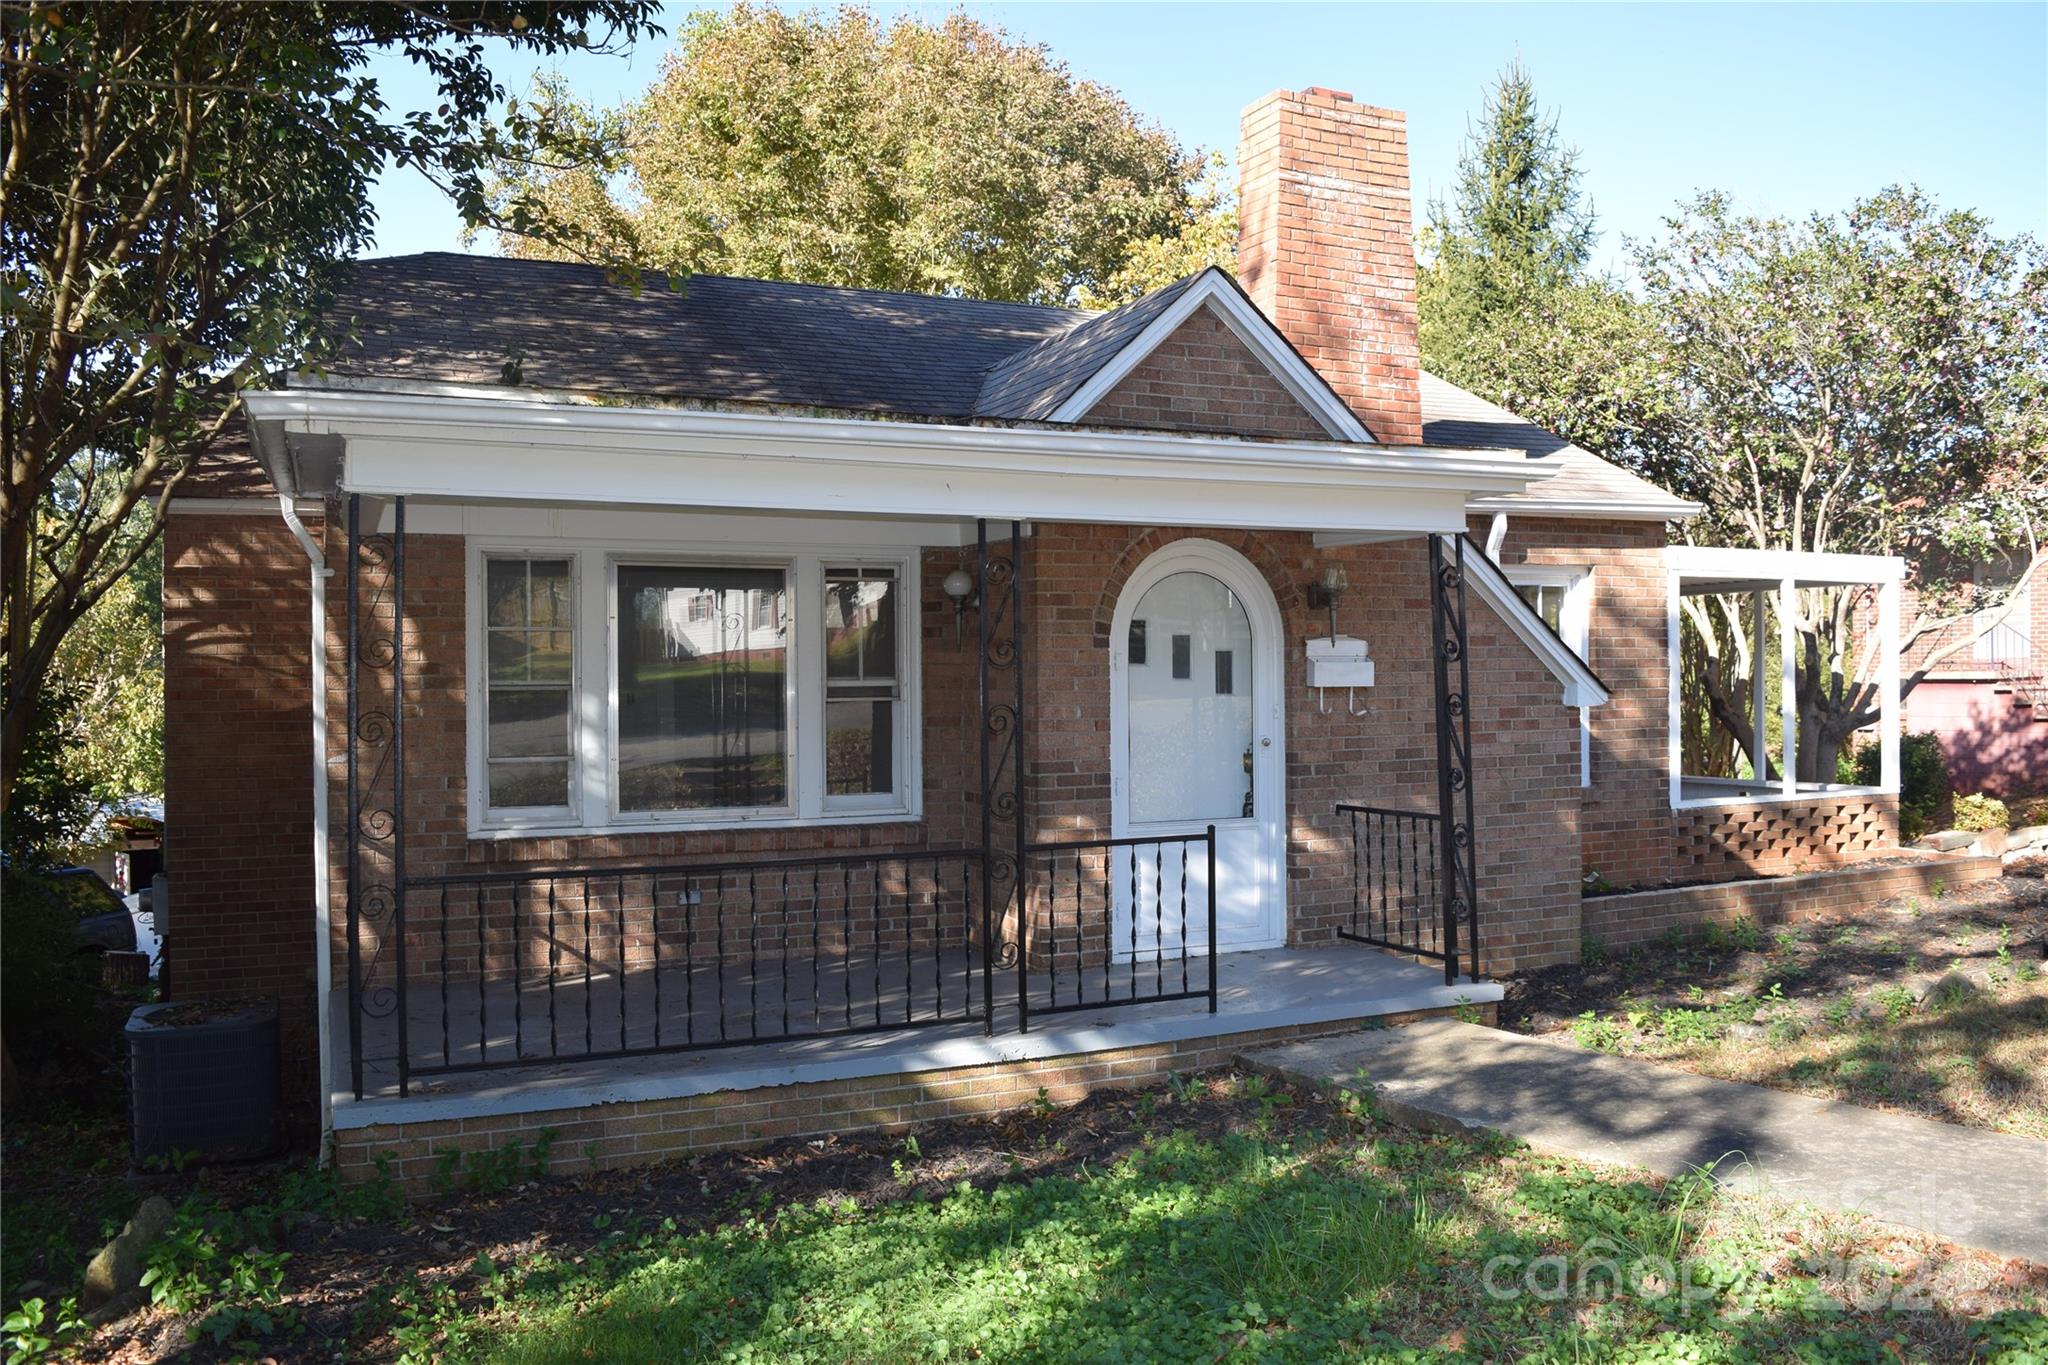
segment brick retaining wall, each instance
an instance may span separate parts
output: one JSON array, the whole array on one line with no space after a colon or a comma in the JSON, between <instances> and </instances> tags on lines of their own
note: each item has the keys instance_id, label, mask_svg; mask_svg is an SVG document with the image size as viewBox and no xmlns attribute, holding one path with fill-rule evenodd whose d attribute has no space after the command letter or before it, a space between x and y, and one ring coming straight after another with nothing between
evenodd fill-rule
<instances>
[{"instance_id":1,"label":"brick retaining wall","mask_svg":"<svg viewBox=\"0 0 2048 1365\"><path fill-rule=\"evenodd\" d=\"M1900 894L1932 895L1937 883L1950 887L1997 878L2001 865L1996 857L1963 856L1886 862L1786 876L1685 886L1585 899L1580 917L1586 939L1611 949L1652 941L1675 931L1690 938L1709 924L1748 919L1766 926L1800 921L1861 907Z\"/></svg>"}]
</instances>

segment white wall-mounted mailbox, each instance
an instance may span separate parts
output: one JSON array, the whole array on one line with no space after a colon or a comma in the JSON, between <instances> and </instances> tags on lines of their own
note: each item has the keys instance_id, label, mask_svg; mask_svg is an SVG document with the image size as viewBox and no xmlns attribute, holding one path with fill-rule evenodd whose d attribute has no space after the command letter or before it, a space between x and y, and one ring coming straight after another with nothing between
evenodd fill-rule
<instances>
[{"instance_id":1,"label":"white wall-mounted mailbox","mask_svg":"<svg viewBox=\"0 0 2048 1365\"><path fill-rule=\"evenodd\" d=\"M1327 638L1312 638L1307 641L1308 684L1317 689L1371 687L1374 682L1374 665L1365 640L1343 634Z\"/></svg>"}]
</instances>

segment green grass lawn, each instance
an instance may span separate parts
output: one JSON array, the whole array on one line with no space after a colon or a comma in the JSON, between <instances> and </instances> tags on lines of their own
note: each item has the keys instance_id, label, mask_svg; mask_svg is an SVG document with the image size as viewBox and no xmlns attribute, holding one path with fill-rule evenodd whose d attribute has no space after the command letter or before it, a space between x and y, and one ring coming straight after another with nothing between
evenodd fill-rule
<instances>
[{"instance_id":1,"label":"green grass lawn","mask_svg":"<svg viewBox=\"0 0 2048 1365\"><path fill-rule=\"evenodd\" d=\"M1417 1134L1379 1122L1366 1106L1223 1072L989 1119L716 1154L640 1170L538 1178L555 1153L518 1149L451 1170L444 1195L404 1207L378 1184L343 1191L308 1171L194 1174L174 1233L150 1259L163 1287L153 1308L92 1334L59 1329L54 1350L81 1360L966 1362L971 1361L1970 1361L2033 1365L2048 1357L2048 1273L1861 1220L1717 1190L1707 1178L1667 1182L1536 1155L1512 1143Z\"/></svg>"},{"instance_id":2,"label":"green grass lawn","mask_svg":"<svg viewBox=\"0 0 2048 1365\"><path fill-rule=\"evenodd\" d=\"M1966 1303L1968 1275L1857 1224L1716 1193L1705 1179L1661 1185L1536 1156L1516 1147L1374 1130L1367 1121L1280 1136L1256 1118L1248 1131L1199 1138L1175 1130L1169 1094L1150 1107L1156 1124L1132 1152L1107 1164L987 1188L927 1181L917 1196L869 1208L835 1200L778 1207L764 1187L761 1212L695 1231L627 1226L584 1254L477 1266L466 1305L450 1290L411 1298L397 1336L423 1357L520 1363L663 1360L886 1361L1324 1361L1756 1361L2039 1360L2048 1349L2048 1319ZM1295 1100L1239 1078L1266 1113Z\"/></svg>"},{"instance_id":3,"label":"green grass lawn","mask_svg":"<svg viewBox=\"0 0 2048 1365\"><path fill-rule=\"evenodd\" d=\"M1585 963L1543 969L1511 979L1504 1021L1513 1027L1705 1074L2033 1138L2048 1139L2048 912L2048 883L2008 876L1926 896L1901 896L1851 913L1768 930L1749 922L1713 927L1701 942L1648 944L1613 953L1590 952Z\"/></svg>"}]
</instances>

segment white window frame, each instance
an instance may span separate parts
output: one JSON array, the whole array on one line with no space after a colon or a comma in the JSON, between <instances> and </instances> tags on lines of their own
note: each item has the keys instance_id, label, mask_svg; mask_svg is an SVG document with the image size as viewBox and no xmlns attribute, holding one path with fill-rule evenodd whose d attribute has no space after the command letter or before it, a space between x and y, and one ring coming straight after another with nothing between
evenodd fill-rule
<instances>
[{"instance_id":1,"label":"white window frame","mask_svg":"<svg viewBox=\"0 0 2048 1365\"><path fill-rule=\"evenodd\" d=\"M467 831L470 838L489 839L862 824L918 820L923 817L921 556L918 546L737 544L726 541L470 536L466 538L464 691L467 716ZM704 811L625 812L617 809L617 569L620 564L779 568L789 574L786 713L789 721L790 801L782 806ZM488 805L484 574L487 557L567 558L575 596L570 807L492 810ZM902 717L896 738L896 792L828 799L825 793L823 576L827 568L891 568L899 575L897 623Z\"/></svg>"},{"instance_id":2,"label":"white window frame","mask_svg":"<svg viewBox=\"0 0 2048 1365\"><path fill-rule=\"evenodd\" d=\"M1503 567L1503 572L1516 590L1526 586L1563 588L1564 596L1559 615L1559 636L1581 659L1590 663L1590 631L1594 577L1593 567L1585 565L1518 564ZM1591 752L1591 707L1582 706L1578 708L1580 732L1579 784L1583 789L1592 787Z\"/></svg>"}]
</instances>

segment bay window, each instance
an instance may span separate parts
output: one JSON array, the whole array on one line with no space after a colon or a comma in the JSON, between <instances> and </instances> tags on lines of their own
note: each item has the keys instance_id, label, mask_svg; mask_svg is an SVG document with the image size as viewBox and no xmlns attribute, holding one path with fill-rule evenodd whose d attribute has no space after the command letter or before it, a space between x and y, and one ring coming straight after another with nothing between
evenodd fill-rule
<instances>
[{"instance_id":1,"label":"bay window","mask_svg":"<svg viewBox=\"0 0 2048 1365\"><path fill-rule=\"evenodd\" d=\"M479 836L692 828L916 817L920 801L917 689L916 551L796 552L780 558L690 554L666 545L640 553L604 544L540 550L471 544L470 827Z\"/></svg>"}]
</instances>

